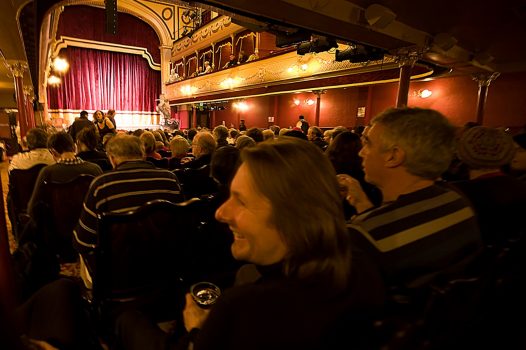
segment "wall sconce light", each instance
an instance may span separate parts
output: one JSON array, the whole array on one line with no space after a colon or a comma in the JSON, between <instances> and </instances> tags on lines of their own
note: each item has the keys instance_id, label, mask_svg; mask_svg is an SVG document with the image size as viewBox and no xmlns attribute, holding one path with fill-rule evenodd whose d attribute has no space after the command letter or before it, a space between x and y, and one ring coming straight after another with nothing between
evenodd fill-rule
<instances>
[{"instance_id":1,"label":"wall sconce light","mask_svg":"<svg viewBox=\"0 0 526 350\"><path fill-rule=\"evenodd\" d=\"M187 85L183 85L185 86L181 86L180 90L182 94L186 96L190 96L191 95L197 91L197 89L195 86Z\"/></svg>"},{"instance_id":2,"label":"wall sconce light","mask_svg":"<svg viewBox=\"0 0 526 350\"><path fill-rule=\"evenodd\" d=\"M249 109L249 108L248 104L244 101L240 101L238 102L234 102L233 105L234 108L242 112L243 112Z\"/></svg>"},{"instance_id":3,"label":"wall sconce light","mask_svg":"<svg viewBox=\"0 0 526 350\"><path fill-rule=\"evenodd\" d=\"M315 102L314 100L309 98L310 99L306 99L305 101L305 105L306 104L310 106L314 104Z\"/></svg>"},{"instance_id":4,"label":"wall sconce light","mask_svg":"<svg viewBox=\"0 0 526 350\"><path fill-rule=\"evenodd\" d=\"M53 69L56 72L61 73L65 73L69 68L69 64L66 59L64 59L60 57L56 57L53 61L52 63Z\"/></svg>"},{"instance_id":5,"label":"wall sconce light","mask_svg":"<svg viewBox=\"0 0 526 350\"><path fill-rule=\"evenodd\" d=\"M431 90L425 89L419 89L421 90L414 91L413 95L416 97L424 98L424 99L429 97L431 96L433 92Z\"/></svg>"},{"instance_id":6,"label":"wall sconce light","mask_svg":"<svg viewBox=\"0 0 526 350\"><path fill-rule=\"evenodd\" d=\"M294 99L294 101L293 101L296 106L299 106L301 102L300 101L299 99Z\"/></svg>"},{"instance_id":7,"label":"wall sconce light","mask_svg":"<svg viewBox=\"0 0 526 350\"><path fill-rule=\"evenodd\" d=\"M61 84L61 79L55 75L53 74L49 76L47 80L48 85L56 86L60 84Z\"/></svg>"},{"instance_id":8,"label":"wall sconce light","mask_svg":"<svg viewBox=\"0 0 526 350\"><path fill-rule=\"evenodd\" d=\"M220 85L222 88L227 89L232 89L232 88L237 86L241 83L242 79L243 78L237 77L233 78L228 78L221 82Z\"/></svg>"}]
</instances>

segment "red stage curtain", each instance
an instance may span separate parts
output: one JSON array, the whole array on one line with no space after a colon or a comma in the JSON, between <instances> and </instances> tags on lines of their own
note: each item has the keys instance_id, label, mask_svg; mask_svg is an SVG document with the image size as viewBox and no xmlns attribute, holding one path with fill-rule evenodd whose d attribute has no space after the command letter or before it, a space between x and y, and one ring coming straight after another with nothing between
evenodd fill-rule
<instances>
[{"instance_id":1,"label":"red stage curtain","mask_svg":"<svg viewBox=\"0 0 526 350\"><path fill-rule=\"evenodd\" d=\"M58 87L48 86L47 90L48 96L48 105L50 109L67 110L104 110L113 109L123 111L155 111L156 105L155 99L159 98L161 87L160 71L152 70L145 59L138 55L71 47L61 51L60 56L66 58L70 65L69 71L62 76L62 82Z\"/></svg>"}]
</instances>

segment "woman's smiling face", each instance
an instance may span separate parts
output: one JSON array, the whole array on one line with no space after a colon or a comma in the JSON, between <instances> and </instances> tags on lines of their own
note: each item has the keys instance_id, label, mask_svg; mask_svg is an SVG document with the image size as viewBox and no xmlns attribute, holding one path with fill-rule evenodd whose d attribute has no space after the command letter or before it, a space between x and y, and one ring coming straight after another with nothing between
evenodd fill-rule
<instances>
[{"instance_id":1,"label":"woman's smiling face","mask_svg":"<svg viewBox=\"0 0 526 350\"><path fill-rule=\"evenodd\" d=\"M272 206L268 198L261 194L253 182L253 178L246 164L242 164L232 181L229 199L215 212L217 220L228 224L234 235L234 242L230 248L235 259L250 262L259 265L269 265L282 261L287 253L287 248L277 229L271 221Z\"/></svg>"}]
</instances>

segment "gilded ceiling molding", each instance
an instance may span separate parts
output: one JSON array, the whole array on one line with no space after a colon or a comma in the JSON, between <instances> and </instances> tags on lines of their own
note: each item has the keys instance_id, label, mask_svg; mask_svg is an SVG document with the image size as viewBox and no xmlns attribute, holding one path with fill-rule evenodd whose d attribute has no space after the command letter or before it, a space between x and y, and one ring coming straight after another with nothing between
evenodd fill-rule
<instances>
[{"instance_id":1,"label":"gilded ceiling molding","mask_svg":"<svg viewBox=\"0 0 526 350\"><path fill-rule=\"evenodd\" d=\"M139 55L146 59L150 67L155 70L161 70L161 65L154 62L153 58L146 48L140 47L130 46L112 43L95 41L64 36L61 36L59 40L57 40L54 51L54 57L59 54L60 50L69 46L79 47L100 50L132 54Z\"/></svg>"},{"instance_id":2,"label":"gilded ceiling molding","mask_svg":"<svg viewBox=\"0 0 526 350\"><path fill-rule=\"evenodd\" d=\"M157 34L160 40L160 45L172 45L174 33L170 28L170 24L167 24L167 20L169 23L171 19L165 20L163 17L162 10L166 8L175 8L174 3L154 1L138 0L117 0L118 11L130 14L145 22L151 26ZM105 7L105 0L64 0L55 6L78 5L85 5L103 8ZM159 13L155 12L159 10Z\"/></svg>"},{"instance_id":3,"label":"gilded ceiling molding","mask_svg":"<svg viewBox=\"0 0 526 350\"><path fill-rule=\"evenodd\" d=\"M231 22L231 18L226 16L219 16L208 24L196 30L191 37L185 37L175 42L172 49L172 60L177 60L183 56L187 56L195 51L212 45L212 43L217 42L233 34L244 30L245 28Z\"/></svg>"},{"instance_id":4,"label":"gilded ceiling molding","mask_svg":"<svg viewBox=\"0 0 526 350\"><path fill-rule=\"evenodd\" d=\"M13 77L18 78L23 78L24 74L25 71L28 70L28 64L26 61L14 60L6 60L7 65L9 70L13 75Z\"/></svg>"}]
</instances>

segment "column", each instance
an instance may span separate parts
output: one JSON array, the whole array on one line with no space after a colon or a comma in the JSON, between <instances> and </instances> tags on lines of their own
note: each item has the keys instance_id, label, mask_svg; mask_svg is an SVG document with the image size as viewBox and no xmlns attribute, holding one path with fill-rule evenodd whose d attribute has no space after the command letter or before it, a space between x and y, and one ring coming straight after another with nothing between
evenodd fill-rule
<instances>
[{"instance_id":1,"label":"column","mask_svg":"<svg viewBox=\"0 0 526 350\"><path fill-rule=\"evenodd\" d=\"M399 87L398 90L396 105L397 108L406 107L408 102L409 87L412 69L414 65L418 59L419 55L416 51L406 51L398 54L398 57L397 57L400 69Z\"/></svg>"},{"instance_id":2,"label":"column","mask_svg":"<svg viewBox=\"0 0 526 350\"><path fill-rule=\"evenodd\" d=\"M171 51L172 47L163 45L163 46L158 47L160 48L161 58L161 89L162 93L165 93L165 85L169 80L170 75Z\"/></svg>"},{"instance_id":3,"label":"column","mask_svg":"<svg viewBox=\"0 0 526 350\"><path fill-rule=\"evenodd\" d=\"M478 73L473 74L473 80L477 81L478 85L478 94L476 116L476 120L478 124L483 125L484 110L488 92L488 88L492 81L496 79L500 74L499 72L492 72L494 73L486 72Z\"/></svg>"},{"instance_id":4,"label":"column","mask_svg":"<svg viewBox=\"0 0 526 350\"><path fill-rule=\"evenodd\" d=\"M196 128L197 126L197 107L194 105L192 109L192 128Z\"/></svg>"},{"instance_id":5,"label":"column","mask_svg":"<svg viewBox=\"0 0 526 350\"><path fill-rule=\"evenodd\" d=\"M20 131L21 138L25 137L26 133L29 128L23 89L23 76L24 72L28 67L27 63L19 61L7 64L14 78L16 96L18 111L18 120Z\"/></svg>"},{"instance_id":6,"label":"column","mask_svg":"<svg viewBox=\"0 0 526 350\"><path fill-rule=\"evenodd\" d=\"M320 117L321 99L321 95L326 93L326 90L314 90L312 91L317 97L316 108L315 113L315 117L314 126L319 126L320 124Z\"/></svg>"}]
</instances>

